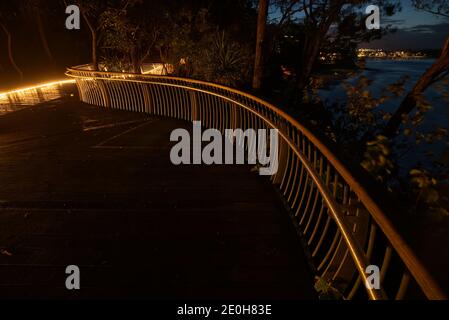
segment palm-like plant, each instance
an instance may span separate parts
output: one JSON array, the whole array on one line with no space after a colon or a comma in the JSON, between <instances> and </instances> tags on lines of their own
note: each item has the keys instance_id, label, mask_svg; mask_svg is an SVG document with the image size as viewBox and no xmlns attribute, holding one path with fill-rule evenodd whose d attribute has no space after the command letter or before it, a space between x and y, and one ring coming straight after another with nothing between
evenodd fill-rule
<instances>
[{"instance_id":1,"label":"palm-like plant","mask_svg":"<svg viewBox=\"0 0 449 320\"><path fill-rule=\"evenodd\" d=\"M214 82L230 86L235 86L248 79L250 72L250 67L251 55L248 49L229 38L224 31L222 32L218 32L213 36L208 45L205 46L204 51L204 68L198 68L204 72L204 78L208 81Z\"/></svg>"}]
</instances>

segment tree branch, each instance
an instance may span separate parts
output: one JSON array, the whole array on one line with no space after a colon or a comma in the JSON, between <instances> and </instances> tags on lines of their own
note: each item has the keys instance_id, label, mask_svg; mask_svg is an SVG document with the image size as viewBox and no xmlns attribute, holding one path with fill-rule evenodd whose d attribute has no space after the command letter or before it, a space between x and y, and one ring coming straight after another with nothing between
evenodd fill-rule
<instances>
[{"instance_id":1,"label":"tree branch","mask_svg":"<svg viewBox=\"0 0 449 320\"><path fill-rule=\"evenodd\" d=\"M7 42L8 52L9 59L12 65L16 71L19 75L21 80L23 80L23 73L22 71L15 62L12 47L12 36L10 32L4 23L0 20L0 26L3 30L7 38Z\"/></svg>"}]
</instances>

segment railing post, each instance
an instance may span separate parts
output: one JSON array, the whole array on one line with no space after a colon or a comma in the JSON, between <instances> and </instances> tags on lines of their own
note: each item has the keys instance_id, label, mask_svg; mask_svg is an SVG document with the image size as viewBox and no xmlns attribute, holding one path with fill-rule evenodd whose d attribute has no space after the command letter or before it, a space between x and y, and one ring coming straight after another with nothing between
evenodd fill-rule
<instances>
[{"instance_id":1,"label":"railing post","mask_svg":"<svg viewBox=\"0 0 449 320\"><path fill-rule=\"evenodd\" d=\"M105 80L99 79L97 83L101 93L102 99L104 105L103 106L108 108L111 106L110 101L109 95L107 89L107 87L105 83Z\"/></svg>"},{"instance_id":2,"label":"railing post","mask_svg":"<svg viewBox=\"0 0 449 320\"><path fill-rule=\"evenodd\" d=\"M191 109L191 120L193 121L191 122L200 120L198 116L199 114L198 106L198 102L196 94L196 92L190 89L189 94Z\"/></svg>"},{"instance_id":3,"label":"railing post","mask_svg":"<svg viewBox=\"0 0 449 320\"><path fill-rule=\"evenodd\" d=\"M143 94L145 107L145 112L151 114L153 113L153 107L149 90L148 85L143 83L142 86L143 90Z\"/></svg>"},{"instance_id":4,"label":"railing post","mask_svg":"<svg viewBox=\"0 0 449 320\"><path fill-rule=\"evenodd\" d=\"M381 270L381 280L385 277L392 253L397 255L406 269L395 297L402 298L406 293L409 281L415 281L427 297L433 299L446 299L445 295L391 224L382 210L334 154L305 127L283 111L260 99L237 90L218 85L195 80L168 77L142 76L142 82L143 91L133 89L129 81L120 80L123 74L95 72L70 69L66 74L75 78L82 102L107 106L112 104L129 111L136 94L143 94L144 111L155 114L179 117L181 113L171 103L186 103L186 113L190 107L190 117L186 114L186 120L196 121L201 120L207 125L221 124L230 124L235 130L238 126L243 130L260 126L260 122L265 122L267 127L277 128L281 137L278 162L278 172L271 178L273 183L278 185L282 195L290 194L284 199L288 209L298 212L303 210L303 216L295 225L299 228L307 221L305 229L300 231L307 240L312 258L318 257L321 262L316 271L321 270L323 276L331 281L355 279L354 272L359 274L347 297L352 298L366 278L365 269L372 261L372 254L374 243L374 230L378 230L386 241L387 248ZM385 295L382 285L380 290L368 289L368 296L373 299L384 299ZM338 179L342 179L343 189L343 201L339 201ZM230 114L223 114L223 100L230 104ZM179 94L173 87L188 91L188 97ZM107 87L112 83L117 83L117 91ZM335 176L332 193L331 176ZM312 192L317 192L314 202ZM297 203L299 193L302 199ZM316 166L319 157L319 170ZM351 214L354 210L359 214ZM302 173L298 176L299 168ZM325 256L320 255L322 250Z\"/></svg>"}]
</instances>

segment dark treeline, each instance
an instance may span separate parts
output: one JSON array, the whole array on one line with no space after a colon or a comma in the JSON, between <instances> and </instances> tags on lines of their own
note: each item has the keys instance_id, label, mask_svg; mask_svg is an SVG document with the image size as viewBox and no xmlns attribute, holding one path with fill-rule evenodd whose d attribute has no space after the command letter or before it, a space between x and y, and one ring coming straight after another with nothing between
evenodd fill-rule
<instances>
[{"instance_id":1,"label":"dark treeline","mask_svg":"<svg viewBox=\"0 0 449 320\"><path fill-rule=\"evenodd\" d=\"M104 1L21 0L0 2L0 31L0 70L1 84L14 83L51 74L59 74L68 66L90 62L112 71L139 72L139 65L144 62L162 62L169 63L176 67L175 72L181 75L234 85L242 85L249 82L251 76L252 56L257 12L256 6L250 1L187 1L173 0L169 1L109 0ZM65 25L65 9L68 4L78 4L81 10L81 30L66 30Z\"/></svg>"},{"instance_id":2,"label":"dark treeline","mask_svg":"<svg viewBox=\"0 0 449 320\"><path fill-rule=\"evenodd\" d=\"M392 16L401 9L401 0L313 0L309 1L287 0L79 0L21 0L0 2L0 86L61 76L66 67L90 62L94 69L111 71L140 73L142 63L163 63L173 75L199 79L245 89L273 100L303 121L308 121L327 136L382 183L391 188L395 186L406 196L419 194L420 201L414 204L414 209L423 211L422 207L441 207L436 193L434 171L445 172L439 168L418 168L405 178L400 176L399 159L414 141L433 141L447 138L447 131L438 128L433 132L420 133L418 129L430 105L422 96L429 87L445 81L449 72L449 37L438 54L435 62L413 86L411 92L404 92L404 78L388 87L389 95L374 98L369 91L370 80L361 78L356 86L348 86L348 101L343 105L327 105L318 99L316 92L327 76L335 74L332 68L357 69L356 50L359 44L382 37L394 29L387 24L378 30L366 30L366 5L379 5L383 17ZM419 10L445 17L449 16L449 4L447 0L413 0L413 5ZM69 30L65 29L66 7L71 4L79 5L81 15L81 30ZM387 113L378 108L392 96L402 96L402 101L393 112ZM339 60L329 68L325 55L337 55Z\"/></svg>"}]
</instances>

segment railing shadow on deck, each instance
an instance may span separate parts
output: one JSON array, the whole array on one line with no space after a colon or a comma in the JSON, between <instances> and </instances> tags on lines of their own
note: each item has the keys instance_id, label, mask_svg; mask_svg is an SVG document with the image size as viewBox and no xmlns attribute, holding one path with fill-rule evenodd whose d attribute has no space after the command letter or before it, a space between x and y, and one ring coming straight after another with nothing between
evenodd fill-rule
<instances>
[{"instance_id":1,"label":"railing shadow on deck","mask_svg":"<svg viewBox=\"0 0 449 320\"><path fill-rule=\"evenodd\" d=\"M394 227L380 207L336 156L309 130L280 109L252 95L220 85L185 78L91 71L85 65L67 69L66 75L76 80L81 101L93 105L130 111L141 112L191 121L201 121L204 126L222 131L226 129L266 129L275 128L279 130L279 169L270 179L279 191L312 263L316 278L326 282L343 294L344 299L402 299L411 298L446 299L445 295ZM377 289L365 285L370 275L365 269L370 265L379 266L381 287Z\"/></svg>"}]
</instances>

